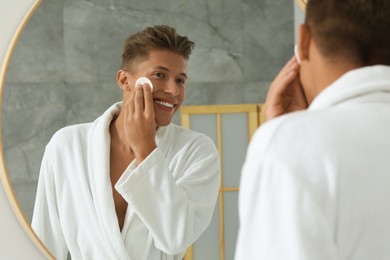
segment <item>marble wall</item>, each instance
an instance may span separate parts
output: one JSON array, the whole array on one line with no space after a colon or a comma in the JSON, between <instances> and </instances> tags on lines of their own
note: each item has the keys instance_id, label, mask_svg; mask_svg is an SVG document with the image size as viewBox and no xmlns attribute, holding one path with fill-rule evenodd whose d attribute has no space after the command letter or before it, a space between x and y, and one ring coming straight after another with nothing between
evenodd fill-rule
<instances>
[{"instance_id":1,"label":"marble wall","mask_svg":"<svg viewBox=\"0 0 390 260\"><path fill-rule=\"evenodd\" d=\"M27 217L31 219L41 159L45 146L55 131L66 125L92 121L113 103L121 99L121 93L115 82L115 74L120 64L120 57L123 41L129 35L148 26L156 24L166 24L176 27L179 33L187 36L197 44L190 59L188 71L187 94L185 105L260 103L264 102L267 89L274 76L293 53L294 33L294 2L290 0L149 0L145 1L125 0L43 0L41 5L28 23L15 49L9 68L3 96L2 119L3 124L2 135L8 170L16 193ZM178 114L173 121L180 125Z\"/></svg>"}]
</instances>

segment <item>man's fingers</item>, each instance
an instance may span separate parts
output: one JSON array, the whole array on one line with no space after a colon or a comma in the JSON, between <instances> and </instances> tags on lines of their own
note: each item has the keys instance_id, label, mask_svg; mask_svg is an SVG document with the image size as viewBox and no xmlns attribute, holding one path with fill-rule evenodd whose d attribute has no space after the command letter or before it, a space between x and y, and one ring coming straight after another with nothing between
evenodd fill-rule
<instances>
[{"instance_id":1,"label":"man's fingers","mask_svg":"<svg viewBox=\"0 0 390 260\"><path fill-rule=\"evenodd\" d=\"M301 102L303 98L299 97L303 92L304 91L299 92L295 85L297 82L299 88L300 86L298 75L299 71L299 65L294 57L289 60L276 77L272 83L268 92L265 105L266 115L267 120L283 114L290 110L298 101ZM297 92L299 98L297 99Z\"/></svg>"},{"instance_id":2,"label":"man's fingers","mask_svg":"<svg viewBox=\"0 0 390 260\"><path fill-rule=\"evenodd\" d=\"M285 91L288 85L297 75L299 67L299 64L293 59L291 59L280 72L273 82L272 83L269 92L269 94L273 96L278 95L279 95Z\"/></svg>"},{"instance_id":3,"label":"man's fingers","mask_svg":"<svg viewBox=\"0 0 390 260\"><path fill-rule=\"evenodd\" d=\"M296 69L300 66L299 65L294 58L291 58L281 70L277 76L276 75L275 81L277 81L282 78L283 78L287 75L293 70L298 70Z\"/></svg>"},{"instance_id":4,"label":"man's fingers","mask_svg":"<svg viewBox=\"0 0 390 260\"><path fill-rule=\"evenodd\" d=\"M148 84L145 84L143 88L144 95L145 113L149 114L153 112L154 112L153 103L153 98L151 88Z\"/></svg>"},{"instance_id":5,"label":"man's fingers","mask_svg":"<svg viewBox=\"0 0 390 260\"><path fill-rule=\"evenodd\" d=\"M292 87L293 89L296 102L296 104L302 107L306 108L308 107L308 103L302 86L298 78L296 78L292 84L294 85Z\"/></svg>"},{"instance_id":6,"label":"man's fingers","mask_svg":"<svg viewBox=\"0 0 390 260\"><path fill-rule=\"evenodd\" d=\"M268 102L275 102L275 100L279 99L285 94L290 92L289 87L289 86L297 76L296 72L294 71L290 71L289 73L280 78L278 82L274 82L271 86L267 99Z\"/></svg>"},{"instance_id":7,"label":"man's fingers","mask_svg":"<svg viewBox=\"0 0 390 260\"><path fill-rule=\"evenodd\" d=\"M138 85L140 86L136 86L135 91L134 103L135 113L143 113L144 109L143 98L143 89L142 85Z\"/></svg>"},{"instance_id":8,"label":"man's fingers","mask_svg":"<svg viewBox=\"0 0 390 260\"><path fill-rule=\"evenodd\" d=\"M135 110L134 100L135 98L135 92L131 92L130 95L130 96L127 103L128 115L133 114Z\"/></svg>"}]
</instances>

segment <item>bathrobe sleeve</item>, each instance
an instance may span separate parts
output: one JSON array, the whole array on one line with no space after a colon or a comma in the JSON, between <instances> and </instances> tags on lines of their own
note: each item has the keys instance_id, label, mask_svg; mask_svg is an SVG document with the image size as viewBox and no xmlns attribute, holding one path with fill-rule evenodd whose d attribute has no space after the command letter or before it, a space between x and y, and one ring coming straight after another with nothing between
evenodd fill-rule
<instances>
[{"instance_id":1,"label":"bathrobe sleeve","mask_svg":"<svg viewBox=\"0 0 390 260\"><path fill-rule=\"evenodd\" d=\"M47 248L58 260L67 259L68 251L62 231L58 212L56 190L53 167L52 167L50 159L50 153L47 148L46 148L41 165L36 197L32 221L32 228L43 243Z\"/></svg>"},{"instance_id":2,"label":"bathrobe sleeve","mask_svg":"<svg viewBox=\"0 0 390 260\"><path fill-rule=\"evenodd\" d=\"M294 154L290 154L290 158L279 159L283 151L276 151L273 145L279 145L272 141L272 136L257 134L252 140L248 150L246 161L243 167L240 185L239 208L240 227L235 256L236 260L253 260L257 259L278 260L337 260L337 249L334 243L333 231L325 213L307 188L305 181L299 177L298 171L303 170L289 164L295 159Z\"/></svg>"},{"instance_id":3,"label":"bathrobe sleeve","mask_svg":"<svg viewBox=\"0 0 390 260\"><path fill-rule=\"evenodd\" d=\"M182 145L182 147L170 161L166 159L162 150L158 147L137 167L133 161L116 185L117 189L135 211L152 235L156 247L167 254L172 255L183 253L202 233L210 223L218 194L219 186L219 156L214 144L208 137L203 136L196 140Z\"/></svg>"}]
</instances>

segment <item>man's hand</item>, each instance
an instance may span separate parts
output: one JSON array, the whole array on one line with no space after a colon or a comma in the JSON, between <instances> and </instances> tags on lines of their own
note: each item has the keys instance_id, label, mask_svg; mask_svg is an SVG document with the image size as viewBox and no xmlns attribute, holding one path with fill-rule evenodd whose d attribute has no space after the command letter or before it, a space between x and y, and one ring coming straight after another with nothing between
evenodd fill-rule
<instances>
[{"instance_id":1,"label":"man's hand","mask_svg":"<svg viewBox=\"0 0 390 260\"><path fill-rule=\"evenodd\" d=\"M265 105L265 111L266 121L276 117L287 113L306 109L308 106L299 78L298 74L299 70L299 64L294 56L283 68L279 73L272 83L268 93Z\"/></svg>"},{"instance_id":2,"label":"man's hand","mask_svg":"<svg viewBox=\"0 0 390 260\"><path fill-rule=\"evenodd\" d=\"M153 107L153 99L150 86L146 84L142 86L137 86L123 107L124 111L124 130L126 142L131 148L135 155L135 156L138 165L156 148L155 137L156 128L154 108Z\"/></svg>"}]
</instances>

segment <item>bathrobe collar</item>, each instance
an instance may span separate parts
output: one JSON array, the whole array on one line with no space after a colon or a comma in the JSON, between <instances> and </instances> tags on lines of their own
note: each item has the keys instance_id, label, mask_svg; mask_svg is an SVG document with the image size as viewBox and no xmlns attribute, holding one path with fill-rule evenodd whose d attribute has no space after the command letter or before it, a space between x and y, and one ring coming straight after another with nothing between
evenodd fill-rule
<instances>
[{"instance_id":1,"label":"bathrobe collar","mask_svg":"<svg viewBox=\"0 0 390 260\"><path fill-rule=\"evenodd\" d=\"M99 220L99 224L102 228L102 232L106 238L107 243L111 243L112 253L117 255L119 259L131 259L127 251L120 231L116 214L110 177L110 136L109 127L114 117L118 115L121 109L122 102L118 102L113 105L102 115L94 121L88 135L88 171L91 182L91 192ZM159 127L156 133L156 144L162 151L165 156L169 147L170 138L166 138L172 135L169 130L169 126L164 127ZM134 165L134 160L130 165Z\"/></svg>"},{"instance_id":2,"label":"bathrobe collar","mask_svg":"<svg viewBox=\"0 0 390 260\"><path fill-rule=\"evenodd\" d=\"M371 94L382 94L376 96L376 100L381 97L385 102L389 101L390 95L390 66L377 65L375 66L364 67L347 72L337 80L322 91L313 101L307 110L318 110L323 109L341 104L349 100L354 99Z\"/></svg>"}]
</instances>

